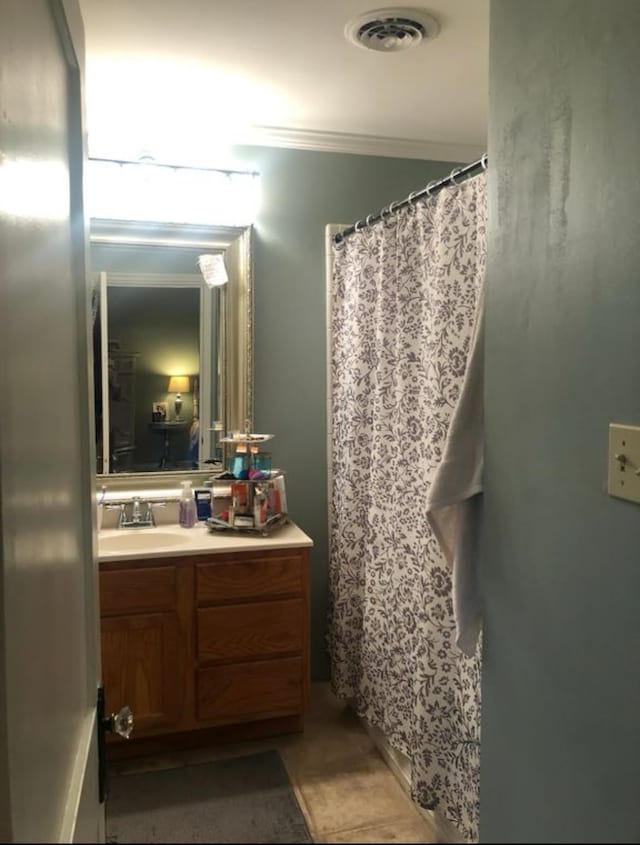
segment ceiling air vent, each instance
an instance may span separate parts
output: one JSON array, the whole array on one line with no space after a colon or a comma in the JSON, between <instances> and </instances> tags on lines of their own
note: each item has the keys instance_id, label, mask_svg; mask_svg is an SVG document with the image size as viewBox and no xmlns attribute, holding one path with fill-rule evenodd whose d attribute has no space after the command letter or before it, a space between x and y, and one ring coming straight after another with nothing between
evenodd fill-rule
<instances>
[{"instance_id":1,"label":"ceiling air vent","mask_svg":"<svg viewBox=\"0 0 640 845\"><path fill-rule=\"evenodd\" d=\"M353 43L363 48L381 52L395 52L407 49L435 36L439 30L438 22L430 15L418 9L400 8L374 10L363 14L348 23L345 28L345 36Z\"/></svg>"}]
</instances>

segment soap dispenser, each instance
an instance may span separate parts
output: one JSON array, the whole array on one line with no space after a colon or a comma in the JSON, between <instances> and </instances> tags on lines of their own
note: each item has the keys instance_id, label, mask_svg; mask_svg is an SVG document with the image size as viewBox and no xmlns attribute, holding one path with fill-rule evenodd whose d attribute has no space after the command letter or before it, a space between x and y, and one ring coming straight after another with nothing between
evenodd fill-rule
<instances>
[{"instance_id":1,"label":"soap dispenser","mask_svg":"<svg viewBox=\"0 0 640 845\"><path fill-rule=\"evenodd\" d=\"M189 480L181 482L183 488L181 494L179 505L179 522L182 527L189 528L193 527L197 521L197 511L194 493L192 486L192 482Z\"/></svg>"}]
</instances>

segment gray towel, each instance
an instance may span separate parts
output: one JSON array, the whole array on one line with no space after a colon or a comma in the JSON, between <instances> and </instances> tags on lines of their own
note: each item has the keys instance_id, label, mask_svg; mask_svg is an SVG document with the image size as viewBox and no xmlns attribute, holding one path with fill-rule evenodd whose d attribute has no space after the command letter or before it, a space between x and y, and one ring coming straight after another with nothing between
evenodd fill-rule
<instances>
[{"instance_id":1,"label":"gray towel","mask_svg":"<svg viewBox=\"0 0 640 845\"><path fill-rule=\"evenodd\" d=\"M430 525L452 570L454 616L456 624L456 644L469 657L475 653L481 628L481 610L478 592L477 551L483 466L483 352L484 292L479 294L476 312L476 323L460 397L451 420L443 455L428 497L427 512Z\"/></svg>"}]
</instances>

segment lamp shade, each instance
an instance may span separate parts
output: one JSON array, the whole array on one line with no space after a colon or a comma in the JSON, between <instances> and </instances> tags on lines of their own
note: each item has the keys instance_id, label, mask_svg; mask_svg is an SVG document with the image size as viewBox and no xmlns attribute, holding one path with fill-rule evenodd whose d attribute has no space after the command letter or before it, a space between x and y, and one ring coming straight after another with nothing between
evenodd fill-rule
<instances>
[{"instance_id":1,"label":"lamp shade","mask_svg":"<svg viewBox=\"0 0 640 845\"><path fill-rule=\"evenodd\" d=\"M209 288L222 286L228 282L228 276L224 262L223 256L220 252L216 254L204 254L199 256L198 263L205 282Z\"/></svg>"},{"instance_id":2,"label":"lamp shade","mask_svg":"<svg viewBox=\"0 0 640 845\"><path fill-rule=\"evenodd\" d=\"M171 376L169 380L168 392L173 393L181 393L190 391L190 382L188 376Z\"/></svg>"}]
</instances>

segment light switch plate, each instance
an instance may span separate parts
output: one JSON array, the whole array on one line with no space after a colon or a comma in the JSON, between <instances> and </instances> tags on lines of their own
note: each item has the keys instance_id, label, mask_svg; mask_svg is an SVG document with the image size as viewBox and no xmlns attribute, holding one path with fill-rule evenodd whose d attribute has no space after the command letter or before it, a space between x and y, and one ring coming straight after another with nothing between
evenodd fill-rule
<instances>
[{"instance_id":1,"label":"light switch plate","mask_svg":"<svg viewBox=\"0 0 640 845\"><path fill-rule=\"evenodd\" d=\"M612 496L640 503L640 426L635 426L611 423L609 429L608 492Z\"/></svg>"}]
</instances>

